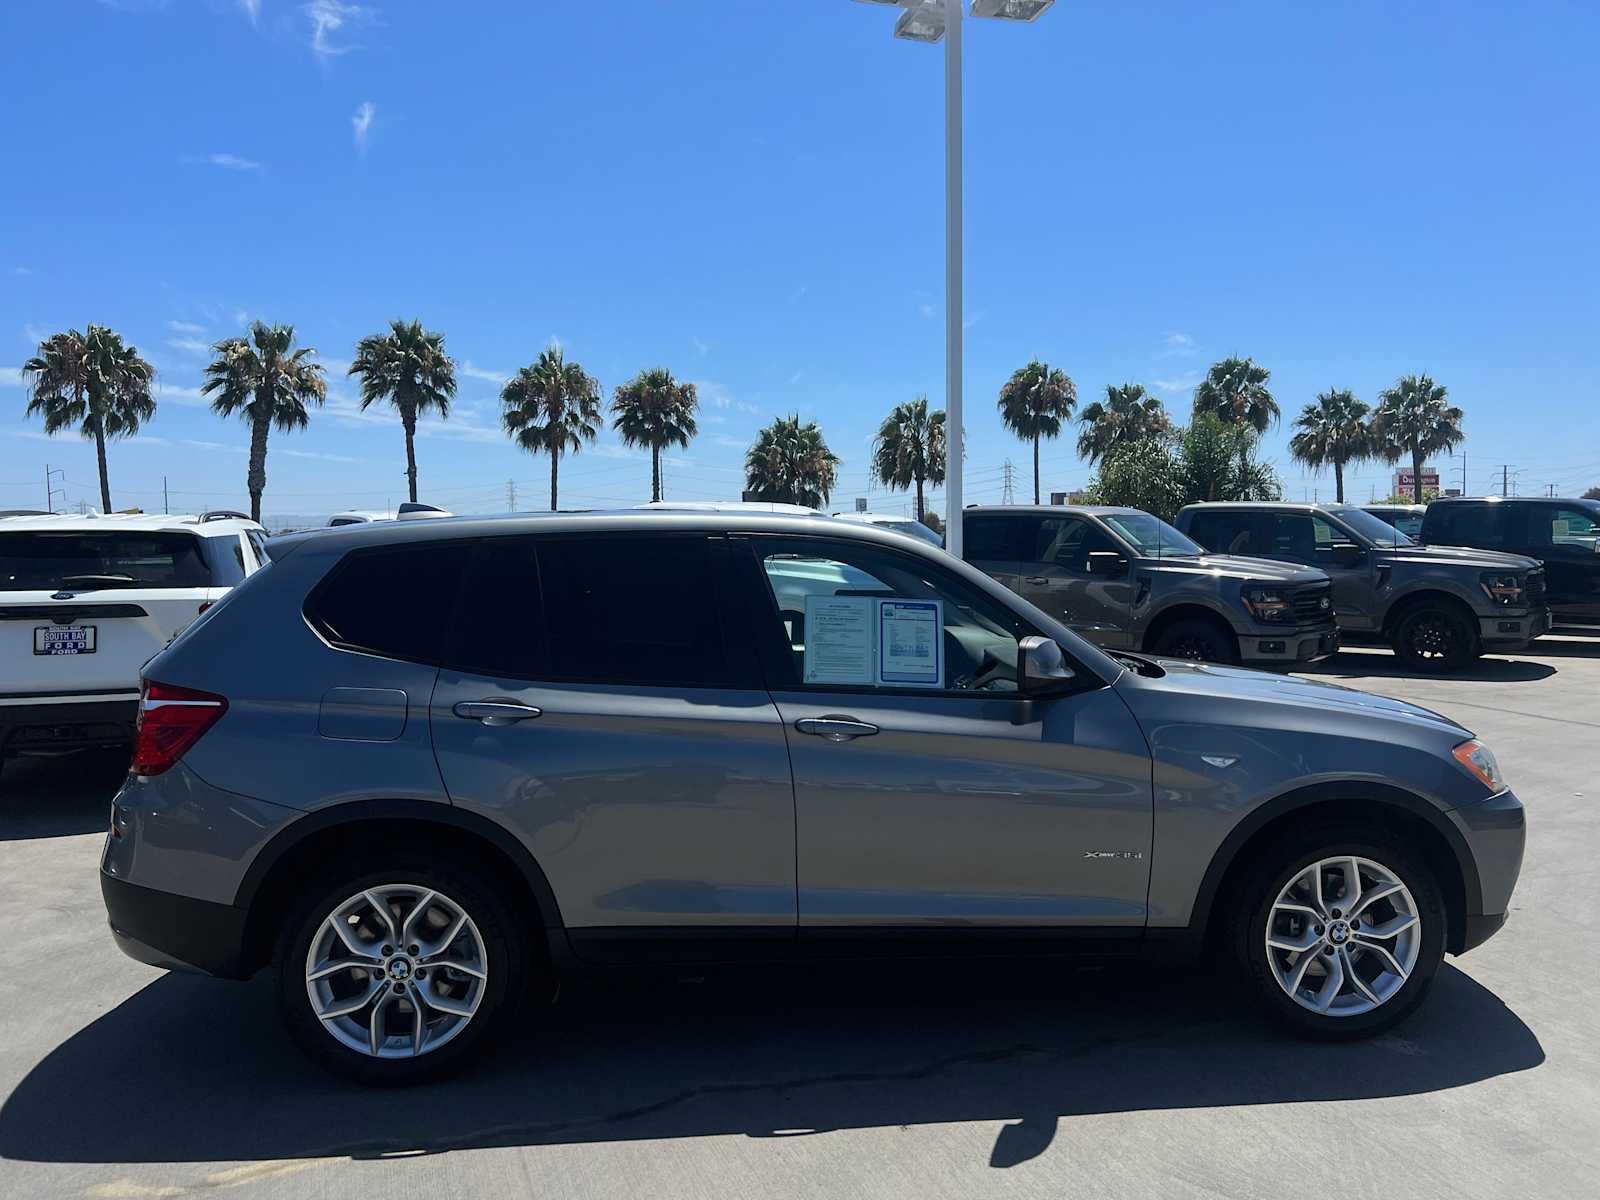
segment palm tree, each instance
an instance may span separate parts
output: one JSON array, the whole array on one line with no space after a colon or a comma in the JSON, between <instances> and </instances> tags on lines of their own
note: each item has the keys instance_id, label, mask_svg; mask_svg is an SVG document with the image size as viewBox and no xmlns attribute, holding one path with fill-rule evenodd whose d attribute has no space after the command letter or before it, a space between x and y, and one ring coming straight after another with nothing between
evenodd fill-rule
<instances>
[{"instance_id":1,"label":"palm tree","mask_svg":"<svg viewBox=\"0 0 1600 1200\"><path fill-rule=\"evenodd\" d=\"M322 366L308 360L317 353L310 347L293 348L294 327L254 322L248 339L240 337L221 340L212 347L216 357L206 366L202 394L213 394L212 411L221 417L240 416L252 429L247 480L252 520L261 520L261 500L266 484L266 459L269 430L275 425L282 433L305 428L309 422L308 404L323 405L326 392Z\"/></svg>"},{"instance_id":2,"label":"palm tree","mask_svg":"<svg viewBox=\"0 0 1600 1200\"><path fill-rule=\"evenodd\" d=\"M684 449L698 431L694 414L697 407L697 392L694 383L678 383L667 369L658 367L642 371L633 379L617 388L613 400L614 427L628 445L650 447L652 457L652 501L662 500L661 452L672 444Z\"/></svg>"},{"instance_id":3,"label":"palm tree","mask_svg":"<svg viewBox=\"0 0 1600 1200\"><path fill-rule=\"evenodd\" d=\"M871 477L893 489L902 490L915 486L915 518L920 521L924 518L924 481L930 481L936 485L944 483L946 468L946 414L942 410L929 413L926 395L915 400L897 405L879 427L872 446Z\"/></svg>"},{"instance_id":4,"label":"palm tree","mask_svg":"<svg viewBox=\"0 0 1600 1200\"><path fill-rule=\"evenodd\" d=\"M1062 371L1037 360L1033 360L1014 373L999 393L998 408L1005 426L1019 438L1032 443L1034 472L1034 504L1040 503L1039 443L1041 438L1054 438L1059 435L1063 421L1071 418L1076 401L1076 389L1072 380Z\"/></svg>"},{"instance_id":5,"label":"palm tree","mask_svg":"<svg viewBox=\"0 0 1600 1200\"><path fill-rule=\"evenodd\" d=\"M39 344L37 353L25 362L21 372L29 394L26 415L42 415L47 435L76 426L83 438L95 440L103 513L112 511L105 443L137 433L142 423L153 418L156 406L150 390L155 377L155 369L113 330L90 324L86 334L73 330L51 335Z\"/></svg>"},{"instance_id":6,"label":"palm tree","mask_svg":"<svg viewBox=\"0 0 1600 1200\"><path fill-rule=\"evenodd\" d=\"M1193 408L1194 414L1210 413L1229 423L1248 425L1258 433L1265 433L1269 426L1279 421L1280 409L1266 386L1270 378L1270 371L1251 360L1229 357L1211 366L1206 377L1195 390Z\"/></svg>"},{"instance_id":7,"label":"palm tree","mask_svg":"<svg viewBox=\"0 0 1600 1200\"><path fill-rule=\"evenodd\" d=\"M389 334L372 334L360 340L348 376L361 375L361 406L363 410L376 401L388 400L400 414L405 436L409 500L417 502L417 471L414 444L418 416L431 410L447 419L450 401L456 393L455 363L444 352L444 335L425 330L417 320L409 323L397 319L391 322Z\"/></svg>"},{"instance_id":8,"label":"palm tree","mask_svg":"<svg viewBox=\"0 0 1600 1200\"><path fill-rule=\"evenodd\" d=\"M1447 389L1424 374L1401 377L1392 388L1381 393L1371 426L1378 453L1389 462L1397 462L1408 454L1413 468L1413 502L1422 503L1422 469L1425 457L1450 450L1464 441L1462 409L1447 405Z\"/></svg>"},{"instance_id":9,"label":"palm tree","mask_svg":"<svg viewBox=\"0 0 1600 1200\"><path fill-rule=\"evenodd\" d=\"M524 449L532 453L543 451L551 454L551 512L558 508L558 474L560 457L569 450L576 453L585 441L593 441L603 420L601 385L575 362L567 363L559 347L542 351L534 364L521 368L501 391L503 428Z\"/></svg>"},{"instance_id":10,"label":"palm tree","mask_svg":"<svg viewBox=\"0 0 1600 1200\"><path fill-rule=\"evenodd\" d=\"M797 414L787 418L780 418L762 430L746 455L747 491L766 501L796 504L816 508L825 506L837 481L838 457L828 448L815 421L802 426Z\"/></svg>"},{"instance_id":11,"label":"palm tree","mask_svg":"<svg viewBox=\"0 0 1600 1200\"><path fill-rule=\"evenodd\" d=\"M1316 396L1316 403L1306 405L1294 423L1299 432L1290 439L1289 446L1291 457L1315 469L1331 464L1335 472L1337 502L1344 503L1343 469L1346 463L1366 458L1371 454L1373 446L1371 431L1365 422L1371 408L1347 390L1331 389Z\"/></svg>"},{"instance_id":12,"label":"palm tree","mask_svg":"<svg viewBox=\"0 0 1600 1200\"><path fill-rule=\"evenodd\" d=\"M1103 460L1113 451L1132 443L1167 434L1171 428L1170 419L1159 399L1149 394L1141 384L1126 383L1122 385L1107 385L1105 400L1092 403L1082 410L1078 418L1081 426L1078 442L1078 455L1093 464Z\"/></svg>"}]
</instances>

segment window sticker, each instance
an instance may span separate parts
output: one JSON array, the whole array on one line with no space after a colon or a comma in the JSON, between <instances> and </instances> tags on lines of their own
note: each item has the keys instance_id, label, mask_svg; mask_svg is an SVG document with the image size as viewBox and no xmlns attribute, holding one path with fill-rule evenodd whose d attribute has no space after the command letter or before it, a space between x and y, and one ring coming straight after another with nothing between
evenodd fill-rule
<instances>
[{"instance_id":1,"label":"window sticker","mask_svg":"<svg viewBox=\"0 0 1600 1200\"><path fill-rule=\"evenodd\" d=\"M802 680L807 684L838 684L870 686L874 683L874 621L876 602L873 598L808 595L805 599L805 638Z\"/></svg>"},{"instance_id":2,"label":"window sticker","mask_svg":"<svg viewBox=\"0 0 1600 1200\"><path fill-rule=\"evenodd\" d=\"M942 658L943 626L941 601L877 600L879 632L878 682L887 685L939 688L943 682Z\"/></svg>"}]
</instances>

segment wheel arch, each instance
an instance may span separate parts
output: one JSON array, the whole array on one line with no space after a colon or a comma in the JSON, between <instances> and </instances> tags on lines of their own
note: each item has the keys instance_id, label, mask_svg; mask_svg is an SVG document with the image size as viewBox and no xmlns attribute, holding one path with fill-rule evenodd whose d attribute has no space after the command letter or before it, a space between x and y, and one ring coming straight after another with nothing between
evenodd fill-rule
<instances>
[{"instance_id":1,"label":"wheel arch","mask_svg":"<svg viewBox=\"0 0 1600 1200\"><path fill-rule=\"evenodd\" d=\"M1458 954L1465 949L1467 913L1482 910L1481 879L1464 838L1438 807L1422 797L1400 788L1363 780L1320 782L1284 793L1258 806L1239 822L1216 851L1198 889L1188 929L1196 951L1218 932L1227 905L1216 903L1238 887L1256 854L1286 828L1298 822L1328 819L1346 823L1368 821L1411 838L1437 877L1447 905L1447 949Z\"/></svg>"},{"instance_id":2,"label":"wheel arch","mask_svg":"<svg viewBox=\"0 0 1600 1200\"><path fill-rule=\"evenodd\" d=\"M292 893L292 884L349 847L358 833L364 845L383 840L426 845L431 849L452 849L470 856L506 887L515 912L544 933L543 939L531 939L557 970L567 962L570 954L559 906L547 876L529 851L509 832L482 816L432 800L361 800L317 810L285 827L259 851L240 883L232 906L247 912L242 961L247 974L267 964L276 934L269 918L284 909Z\"/></svg>"},{"instance_id":3,"label":"wheel arch","mask_svg":"<svg viewBox=\"0 0 1600 1200\"><path fill-rule=\"evenodd\" d=\"M1234 643L1237 651L1238 634L1229 620L1219 609L1197 600L1190 598L1172 602L1153 615L1146 627L1141 642L1141 649L1148 653L1158 639L1171 625L1186 619L1201 620L1214 625L1225 632Z\"/></svg>"},{"instance_id":4,"label":"wheel arch","mask_svg":"<svg viewBox=\"0 0 1600 1200\"><path fill-rule=\"evenodd\" d=\"M1435 606L1446 608L1465 618L1470 631L1477 631L1477 615L1468 600L1455 592L1442 588L1435 581L1418 586L1395 597L1384 612L1381 623L1381 631L1386 638L1393 638L1403 618L1417 608Z\"/></svg>"}]
</instances>

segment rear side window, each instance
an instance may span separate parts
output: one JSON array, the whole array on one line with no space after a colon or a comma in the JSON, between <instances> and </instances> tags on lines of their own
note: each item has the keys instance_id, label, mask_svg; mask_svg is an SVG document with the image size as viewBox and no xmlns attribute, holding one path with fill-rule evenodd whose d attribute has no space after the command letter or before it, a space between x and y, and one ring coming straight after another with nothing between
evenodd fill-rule
<instances>
[{"instance_id":1,"label":"rear side window","mask_svg":"<svg viewBox=\"0 0 1600 1200\"><path fill-rule=\"evenodd\" d=\"M265 535L259 531L249 530L246 534L259 565L265 566L272 560L269 552Z\"/></svg>"},{"instance_id":2,"label":"rear side window","mask_svg":"<svg viewBox=\"0 0 1600 1200\"><path fill-rule=\"evenodd\" d=\"M212 585L212 574L195 536L174 532L92 531L16 531L0 533L0 587L9 590L86 590L108 588L202 588Z\"/></svg>"},{"instance_id":3,"label":"rear side window","mask_svg":"<svg viewBox=\"0 0 1600 1200\"><path fill-rule=\"evenodd\" d=\"M1033 554L1039 520L1020 515L1015 516L985 515L968 517L963 521L964 557L970 561L1020 561L1030 559Z\"/></svg>"},{"instance_id":4,"label":"rear side window","mask_svg":"<svg viewBox=\"0 0 1600 1200\"><path fill-rule=\"evenodd\" d=\"M445 658L449 666L470 673L529 680L547 678L550 670L547 627L542 599L536 541L529 538L493 538L475 545L466 586L452 626Z\"/></svg>"},{"instance_id":5,"label":"rear side window","mask_svg":"<svg viewBox=\"0 0 1600 1200\"><path fill-rule=\"evenodd\" d=\"M715 686L727 684L729 670L720 629L709 544L701 537L553 537L540 541L538 555L546 622L550 631L550 677L559 680L663 686Z\"/></svg>"},{"instance_id":6,"label":"rear side window","mask_svg":"<svg viewBox=\"0 0 1600 1200\"><path fill-rule=\"evenodd\" d=\"M340 562L308 601L307 615L327 640L343 648L393 658L435 664L441 660L444 638L472 546L466 542L430 542L398 547L355 551Z\"/></svg>"},{"instance_id":7,"label":"rear side window","mask_svg":"<svg viewBox=\"0 0 1600 1200\"><path fill-rule=\"evenodd\" d=\"M1425 523L1428 541L1440 545L1455 545L1485 548L1496 548L1513 544L1511 530L1513 515L1510 506L1497 504L1443 504L1430 509Z\"/></svg>"},{"instance_id":8,"label":"rear side window","mask_svg":"<svg viewBox=\"0 0 1600 1200\"><path fill-rule=\"evenodd\" d=\"M1257 517L1255 513L1214 509L1201 509L1191 513L1185 532L1204 547L1214 553L1233 554L1265 553L1265 549L1252 546L1252 528Z\"/></svg>"}]
</instances>

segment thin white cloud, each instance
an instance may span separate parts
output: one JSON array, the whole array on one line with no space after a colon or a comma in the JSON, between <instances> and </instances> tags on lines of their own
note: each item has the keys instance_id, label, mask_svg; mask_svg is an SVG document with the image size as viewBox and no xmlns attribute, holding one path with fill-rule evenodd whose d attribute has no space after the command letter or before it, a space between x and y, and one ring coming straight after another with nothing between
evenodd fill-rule
<instances>
[{"instance_id":1,"label":"thin white cloud","mask_svg":"<svg viewBox=\"0 0 1600 1200\"><path fill-rule=\"evenodd\" d=\"M351 120L354 136L355 145L358 151L364 151L367 143L369 132L374 120L376 111L374 103L370 101L365 101L360 104Z\"/></svg>"},{"instance_id":2,"label":"thin white cloud","mask_svg":"<svg viewBox=\"0 0 1600 1200\"><path fill-rule=\"evenodd\" d=\"M179 338L169 339L168 344L175 349L185 353L198 354L207 354L212 347L205 340L191 337Z\"/></svg>"},{"instance_id":3,"label":"thin white cloud","mask_svg":"<svg viewBox=\"0 0 1600 1200\"><path fill-rule=\"evenodd\" d=\"M971 329L983 321L987 315L986 310L978 310L965 318L963 322L963 329Z\"/></svg>"},{"instance_id":4,"label":"thin white cloud","mask_svg":"<svg viewBox=\"0 0 1600 1200\"><path fill-rule=\"evenodd\" d=\"M804 377L806 373L805 369L801 368L792 373L788 380L789 385L793 385L799 383Z\"/></svg>"},{"instance_id":5,"label":"thin white cloud","mask_svg":"<svg viewBox=\"0 0 1600 1200\"><path fill-rule=\"evenodd\" d=\"M54 440L54 436L40 432L29 430L9 430L5 431L6 436L27 440L48 442Z\"/></svg>"},{"instance_id":6,"label":"thin white cloud","mask_svg":"<svg viewBox=\"0 0 1600 1200\"><path fill-rule=\"evenodd\" d=\"M711 348L710 344L698 337L691 337L691 342L698 355L705 356L710 352Z\"/></svg>"},{"instance_id":7,"label":"thin white cloud","mask_svg":"<svg viewBox=\"0 0 1600 1200\"><path fill-rule=\"evenodd\" d=\"M14 276L21 277L27 277L33 275L34 271L30 268L21 265L12 267L11 272Z\"/></svg>"},{"instance_id":8,"label":"thin white cloud","mask_svg":"<svg viewBox=\"0 0 1600 1200\"><path fill-rule=\"evenodd\" d=\"M472 378L503 385L509 377L501 373L477 367L469 360L460 363L458 369L462 375Z\"/></svg>"},{"instance_id":9,"label":"thin white cloud","mask_svg":"<svg viewBox=\"0 0 1600 1200\"><path fill-rule=\"evenodd\" d=\"M324 59L340 56L358 48L357 44L342 41L344 36L375 21L375 11L367 6L343 3L338 0L312 0L303 7L311 30L310 47L313 53Z\"/></svg>"},{"instance_id":10,"label":"thin white cloud","mask_svg":"<svg viewBox=\"0 0 1600 1200\"><path fill-rule=\"evenodd\" d=\"M257 24L259 20L260 10L260 0L238 0L239 7L245 12L253 25Z\"/></svg>"},{"instance_id":11,"label":"thin white cloud","mask_svg":"<svg viewBox=\"0 0 1600 1200\"><path fill-rule=\"evenodd\" d=\"M1197 352L1195 339L1191 336L1181 332L1170 332L1164 337L1161 357L1166 358L1191 356Z\"/></svg>"},{"instance_id":12,"label":"thin white cloud","mask_svg":"<svg viewBox=\"0 0 1600 1200\"><path fill-rule=\"evenodd\" d=\"M199 387L185 387L168 385L157 382L153 393L158 404L169 403L189 407L201 407L209 404L211 399L201 393Z\"/></svg>"},{"instance_id":13,"label":"thin white cloud","mask_svg":"<svg viewBox=\"0 0 1600 1200\"><path fill-rule=\"evenodd\" d=\"M700 403L715 409L730 410L750 414L758 414L760 410L756 405L736 399L722 384L713 381L697 380L694 383Z\"/></svg>"},{"instance_id":14,"label":"thin white cloud","mask_svg":"<svg viewBox=\"0 0 1600 1200\"><path fill-rule=\"evenodd\" d=\"M21 386L23 381L21 368L0 368L0 386Z\"/></svg>"},{"instance_id":15,"label":"thin white cloud","mask_svg":"<svg viewBox=\"0 0 1600 1200\"><path fill-rule=\"evenodd\" d=\"M566 345L557 334L553 333L549 337L548 348L558 351L564 351Z\"/></svg>"},{"instance_id":16,"label":"thin white cloud","mask_svg":"<svg viewBox=\"0 0 1600 1200\"><path fill-rule=\"evenodd\" d=\"M355 457L328 453L290 449L284 449L280 452L287 456L299 458L349 464L364 461Z\"/></svg>"},{"instance_id":17,"label":"thin white cloud","mask_svg":"<svg viewBox=\"0 0 1600 1200\"><path fill-rule=\"evenodd\" d=\"M189 439L184 439L182 444L187 447L220 452L243 454L248 454L248 446L238 444L222 443L207 440Z\"/></svg>"},{"instance_id":18,"label":"thin white cloud","mask_svg":"<svg viewBox=\"0 0 1600 1200\"><path fill-rule=\"evenodd\" d=\"M1156 379L1152 381L1152 385L1157 391L1170 394L1191 390L1198 385L1201 379L1200 373L1196 371L1188 371L1177 377L1165 379Z\"/></svg>"},{"instance_id":19,"label":"thin white cloud","mask_svg":"<svg viewBox=\"0 0 1600 1200\"><path fill-rule=\"evenodd\" d=\"M205 164L228 170L244 172L250 172L259 170L261 166L259 162L226 152L210 154L199 160Z\"/></svg>"},{"instance_id":20,"label":"thin white cloud","mask_svg":"<svg viewBox=\"0 0 1600 1200\"><path fill-rule=\"evenodd\" d=\"M46 340L50 336L49 332L41 329L31 323L25 323L23 330L24 335L27 340L32 343L40 343Z\"/></svg>"},{"instance_id":21,"label":"thin white cloud","mask_svg":"<svg viewBox=\"0 0 1600 1200\"><path fill-rule=\"evenodd\" d=\"M168 320L167 325L172 332L183 334L201 334L205 332L205 326L177 320Z\"/></svg>"},{"instance_id":22,"label":"thin white cloud","mask_svg":"<svg viewBox=\"0 0 1600 1200\"><path fill-rule=\"evenodd\" d=\"M714 445L722 447L742 450L747 449L750 443L750 439L741 439L726 435L716 435L711 440Z\"/></svg>"}]
</instances>

